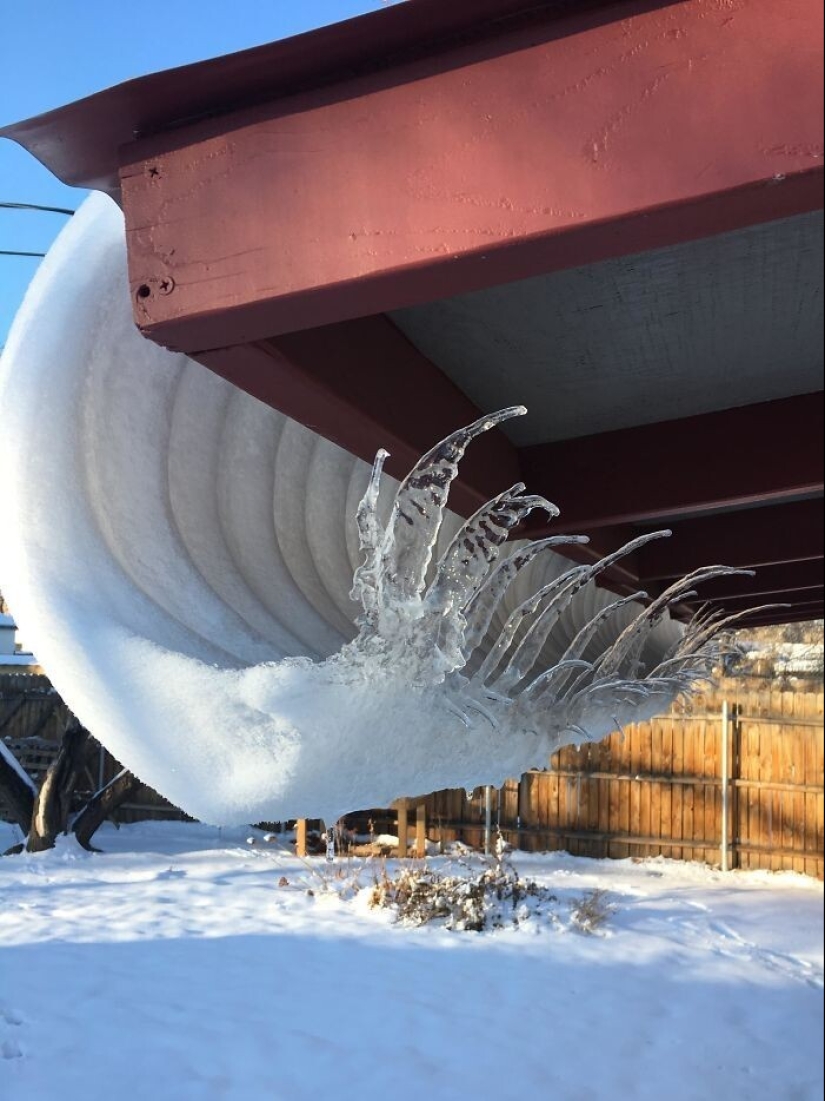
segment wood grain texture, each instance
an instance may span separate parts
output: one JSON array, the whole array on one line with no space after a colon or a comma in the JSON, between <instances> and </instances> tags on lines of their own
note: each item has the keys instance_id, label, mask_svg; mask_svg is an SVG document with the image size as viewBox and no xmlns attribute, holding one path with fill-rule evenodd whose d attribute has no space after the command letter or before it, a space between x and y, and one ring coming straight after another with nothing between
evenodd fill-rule
<instances>
[{"instance_id":1,"label":"wood grain texture","mask_svg":"<svg viewBox=\"0 0 825 1101\"><path fill-rule=\"evenodd\" d=\"M791 19L772 0L686 0L662 7L634 4L579 11L539 5L529 27L510 27L386 68L129 143L121 150L121 188L128 233L130 279L137 323L147 336L191 353L397 308L818 209L822 205L821 86L821 4L800 0Z\"/></svg>"}]
</instances>

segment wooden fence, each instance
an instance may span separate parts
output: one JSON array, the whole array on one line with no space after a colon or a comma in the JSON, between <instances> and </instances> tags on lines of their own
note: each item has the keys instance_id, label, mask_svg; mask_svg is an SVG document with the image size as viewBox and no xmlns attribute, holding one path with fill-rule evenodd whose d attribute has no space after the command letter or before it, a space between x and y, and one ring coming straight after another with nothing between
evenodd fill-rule
<instances>
[{"instance_id":1,"label":"wooden fence","mask_svg":"<svg viewBox=\"0 0 825 1101\"><path fill-rule=\"evenodd\" d=\"M28 738L42 738L48 742L58 741L68 719L68 712L62 700L45 675L21 673L2 673L0 677L0 736L6 741Z\"/></svg>"},{"instance_id":2,"label":"wooden fence","mask_svg":"<svg viewBox=\"0 0 825 1101\"><path fill-rule=\"evenodd\" d=\"M70 714L68 709L45 675L18 673L2 673L0 677L0 736L9 749L35 782L39 782L55 756ZM76 793L78 806L97 789L110 781L123 767L94 740L90 740L79 779ZM178 820L188 817L146 785L140 785L130 802L117 809L118 822L126 823L148 818L169 818ZM11 818L10 811L0 791L0 820Z\"/></svg>"},{"instance_id":3,"label":"wooden fence","mask_svg":"<svg viewBox=\"0 0 825 1101\"><path fill-rule=\"evenodd\" d=\"M531 772L492 793L491 822L513 843L525 850L563 849L578 855L621 858L662 855L717 864L723 863L723 807L725 812L728 867L788 869L823 878L823 693L793 691L743 692L735 680L723 683L712 696L700 697L664 716L580 748L567 747L552 757L550 770ZM430 834L445 841L462 840L474 845L482 844L486 818L485 791L479 788L469 797L463 790L437 792L424 800ZM728 702L729 722L723 722L723 703Z\"/></svg>"},{"instance_id":4,"label":"wooden fence","mask_svg":"<svg viewBox=\"0 0 825 1101\"><path fill-rule=\"evenodd\" d=\"M563 849L578 855L622 858L660 855L721 865L725 820L728 867L788 869L823 878L823 692L748 687L746 682L733 679L721 683L711 695L699 696L662 717L579 749L568 747L553 756L549 771L531 772L491 793L491 820L514 845L527 850ZM0 676L0 734L24 761L42 770L48 741L58 738L67 713L44 677ZM460 841L482 846L488 809L484 788L469 795L463 790L442 791L414 801L426 816L427 835L433 840ZM122 822L148 817L185 817L149 788L141 788L134 800L117 813ZM108 754L100 753L92 770L97 781L107 782L120 767ZM729 722L723 722L723 704L727 703ZM395 812L387 812L388 824L395 821Z\"/></svg>"}]
</instances>

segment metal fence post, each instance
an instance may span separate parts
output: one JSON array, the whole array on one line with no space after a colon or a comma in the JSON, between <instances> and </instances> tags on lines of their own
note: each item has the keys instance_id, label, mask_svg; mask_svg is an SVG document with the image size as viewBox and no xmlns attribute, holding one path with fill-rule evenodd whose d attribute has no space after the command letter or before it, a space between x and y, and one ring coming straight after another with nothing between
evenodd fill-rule
<instances>
[{"instance_id":1,"label":"metal fence post","mask_svg":"<svg viewBox=\"0 0 825 1101\"><path fill-rule=\"evenodd\" d=\"M485 855L489 856L491 852L492 814L492 788L488 784L485 788L485 816L484 839L484 851Z\"/></svg>"}]
</instances>

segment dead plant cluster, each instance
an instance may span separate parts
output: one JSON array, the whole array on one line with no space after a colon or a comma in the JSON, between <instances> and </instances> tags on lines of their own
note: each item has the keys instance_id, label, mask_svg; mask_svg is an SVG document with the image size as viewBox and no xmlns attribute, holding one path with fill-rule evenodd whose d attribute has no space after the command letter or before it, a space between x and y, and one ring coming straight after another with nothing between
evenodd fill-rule
<instances>
[{"instance_id":1,"label":"dead plant cluster","mask_svg":"<svg viewBox=\"0 0 825 1101\"><path fill-rule=\"evenodd\" d=\"M425 862L401 866L393 876L384 868L371 889L370 906L395 908L399 921L416 927L440 919L447 929L457 931L480 931L514 925L548 908L559 899L532 880L523 878L508 861L497 858L478 872L465 868L462 875L438 871Z\"/></svg>"},{"instance_id":2,"label":"dead plant cluster","mask_svg":"<svg viewBox=\"0 0 825 1101\"><path fill-rule=\"evenodd\" d=\"M607 901L608 893L602 889L593 889L587 893L571 907L571 919L574 926L581 932L588 934L594 934L604 925L614 911L614 906Z\"/></svg>"}]
</instances>

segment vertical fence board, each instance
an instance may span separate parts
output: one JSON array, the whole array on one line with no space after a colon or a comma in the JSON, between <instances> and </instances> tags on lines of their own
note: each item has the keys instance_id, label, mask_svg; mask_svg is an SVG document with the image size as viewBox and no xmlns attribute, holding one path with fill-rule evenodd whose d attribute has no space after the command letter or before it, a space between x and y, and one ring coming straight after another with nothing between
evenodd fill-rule
<instances>
[{"instance_id":1,"label":"vertical fence board","mask_svg":"<svg viewBox=\"0 0 825 1101\"><path fill-rule=\"evenodd\" d=\"M540 798L545 784L550 783L551 789L551 800L558 814L558 777L556 773L544 774L531 774L528 787L529 797L529 825L534 828L541 827L541 821ZM532 847L534 851L540 851L544 846L541 835L532 836ZM562 848L562 844L554 843L552 848ZM542 783L542 776L546 777Z\"/></svg>"},{"instance_id":2,"label":"vertical fence board","mask_svg":"<svg viewBox=\"0 0 825 1101\"><path fill-rule=\"evenodd\" d=\"M783 827L783 794L780 789L774 788L769 792L768 843L771 849L782 847ZM782 740L774 736L771 740L770 753L769 778L771 782L780 783L782 779ZM772 857L771 868L781 868L781 856Z\"/></svg>"},{"instance_id":3,"label":"vertical fence board","mask_svg":"<svg viewBox=\"0 0 825 1101\"><path fill-rule=\"evenodd\" d=\"M790 869L823 876L823 758L821 729L822 693L752 692L734 683L648 723L613 734L598 744L564 748L552 758L550 771L527 774L522 781L525 794L520 804L525 832L521 844L527 848L563 848L582 855L621 857L663 854L674 858L719 863L721 834L721 693L731 702L729 757L730 780L730 867ZM515 812L503 789L501 824L515 826Z\"/></svg>"},{"instance_id":4,"label":"vertical fence board","mask_svg":"<svg viewBox=\"0 0 825 1101\"><path fill-rule=\"evenodd\" d=\"M823 806L825 799L814 792L806 793L805 819L806 823L806 851L812 853L823 853ZM806 750L806 783L812 787L822 782L825 765L823 758L823 739L817 736L818 732L810 729ZM823 878L823 858L809 857L806 861L806 873Z\"/></svg>"},{"instance_id":5,"label":"vertical fence board","mask_svg":"<svg viewBox=\"0 0 825 1101\"><path fill-rule=\"evenodd\" d=\"M645 837L653 837L652 818L652 800L655 787L649 782L641 782L640 787L640 829ZM639 728L639 773L646 777L652 773L652 752L653 724L648 723ZM643 847L643 856L655 855L655 849L650 845Z\"/></svg>"},{"instance_id":6,"label":"vertical fence board","mask_svg":"<svg viewBox=\"0 0 825 1101\"><path fill-rule=\"evenodd\" d=\"M660 795L659 833L660 838L670 839L672 835L671 831L672 815L672 802L673 784L666 781L659 787ZM660 766L662 775L667 775L672 771L674 727L675 718L671 715L664 720L662 725ZM673 855L671 850L667 855Z\"/></svg>"},{"instance_id":7,"label":"vertical fence board","mask_svg":"<svg viewBox=\"0 0 825 1101\"><path fill-rule=\"evenodd\" d=\"M683 785L677 783L671 786L671 797L672 811L670 836L674 841L684 838L683 825L684 792ZM674 776L681 777L684 773L684 747L686 722L680 721L674 724L673 733L673 747L671 768ZM682 847L677 846L672 849L672 854L675 859L682 859L686 855Z\"/></svg>"}]
</instances>

